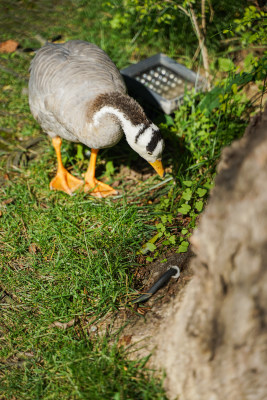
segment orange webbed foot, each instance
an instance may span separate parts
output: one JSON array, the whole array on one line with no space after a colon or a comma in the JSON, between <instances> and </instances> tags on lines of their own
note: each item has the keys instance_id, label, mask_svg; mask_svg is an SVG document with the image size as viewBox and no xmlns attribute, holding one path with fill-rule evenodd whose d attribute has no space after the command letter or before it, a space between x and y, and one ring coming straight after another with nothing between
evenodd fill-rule
<instances>
[{"instance_id":1,"label":"orange webbed foot","mask_svg":"<svg viewBox=\"0 0 267 400\"><path fill-rule=\"evenodd\" d=\"M81 180L72 175L65 169L58 172L57 172L56 176L51 180L50 185L50 189L53 190L58 190L63 191L69 195L73 195L73 192L78 189L82 186L84 182Z\"/></svg>"},{"instance_id":2,"label":"orange webbed foot","mask_svg":"<svg viewBox=\"0 0 267 400\"><path fill-rule=\"evenodd\" d=\"M101 198L119 194L118 193L118 192L110 186L102 182L101 182L94 178L91 183L87 182L86 181L84 188L84 192L86 193L90 192L89 194L96 197Z\"/></svg>"}]
</instances>

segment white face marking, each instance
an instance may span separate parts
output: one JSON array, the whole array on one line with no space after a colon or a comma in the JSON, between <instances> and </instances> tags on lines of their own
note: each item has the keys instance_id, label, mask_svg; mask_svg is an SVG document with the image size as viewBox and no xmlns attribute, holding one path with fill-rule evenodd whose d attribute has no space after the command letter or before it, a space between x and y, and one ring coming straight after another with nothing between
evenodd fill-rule
<instances>
[{"instance_id":1,"label":"white face marking","mask_svg":"<svg viewBox=\"0 0 267 400\"><path fill-rule=\"evenodd\" d=\"M152 154L147 152L147 147L156 131L158 131L158 127L153 123L151 123L146 129L137 139L137 143L135 143L135 147L133 147L140 155L142 157L147 161L150 162L154 162L157 160L161 160L162 152L163 152L164 144L163 139L159 140L155 148L152 152Z\"/></svg>"},{"instance_id":2,"label":"white face marking","mask_svg":"<svg viewBox=\"0 0 267 400\"><path fill-rule=\"evenodd\" d=\"M163 140L160 140L157 145L152 154L148 154L146 147L150 142L153 136L153 132L158 130L157 126L152 123L138 136L138 134L145 125L144 124L134 125L131 122L122 112L117 109L110 106L105 106L95 113L93 117L93 124L89 124L93 129L93 126L97 126L100 124L101 120L106 114L110 114L114 115L120 120L121 126L125 133L126 139L129 145L144 159L149 162L155 162L156 160L160 160L164 145Z\"/></svg>"},{"instance_id":3,"label":"white face marking","mask_svg":"<svg viewBox=\"0 0 267 400\"><path fill-rule=\"evenodd\" d=\"M99 125L101 118L106 114L112 114L116 116L120 121L123 129L125 133L125 135L127 131L131 132L136 130L140 130L142 128L143 124L136 125L133 125L129 119L125 118L125 115L117 109L109 106L103 106L93 117L93 121L96 126Z\"/></svg>"},{"instance_id":4,"label":"white face marking","mask_svg":"<svg viewBox=\"0 0 267 400\"><path fill-rule=\"evenodd\" d=\"M145 131L138 137L137 142L140 146L146 147L150 141L152 137L154 131L158 130L157 126L155 124L151 123Z\"/></svg>"},{"instance_id":5,"label":"white face marking","mask_svg":"<svg viewBox=\"0 0 267 400\"><path fill-rule=\"evenodd\" d=\"M164 142L163 139L159 140L155 148L152 152L152 154L147 152L147 147L148 145L151 141L156 130L157 132L158 130L157 126L152 123L151 123L143 133L141 133L140 137L139 135L136 142L136 140L132 141L128 140L127 135L126 136L128 142L131 147L143 158L147 161L151 163L151 162L155 162L157 160L161 160L164 146Z\"/></svg>"}]
</instances>

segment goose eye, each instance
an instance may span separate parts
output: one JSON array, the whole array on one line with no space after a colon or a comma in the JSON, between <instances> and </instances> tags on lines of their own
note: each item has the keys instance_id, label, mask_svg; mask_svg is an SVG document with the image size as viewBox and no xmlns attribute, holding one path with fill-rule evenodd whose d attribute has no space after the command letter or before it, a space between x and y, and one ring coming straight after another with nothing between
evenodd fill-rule
<instances>
[{"instance_id":1,"label":"goose eye","mask_svg":"<svg viewBox=\"0 0 267 400\"><path fill-rule=\"evenodd\" d=\"M149 152L146 154L151 155L152 155L152 152Z\"/></svg>"}]
</instances>

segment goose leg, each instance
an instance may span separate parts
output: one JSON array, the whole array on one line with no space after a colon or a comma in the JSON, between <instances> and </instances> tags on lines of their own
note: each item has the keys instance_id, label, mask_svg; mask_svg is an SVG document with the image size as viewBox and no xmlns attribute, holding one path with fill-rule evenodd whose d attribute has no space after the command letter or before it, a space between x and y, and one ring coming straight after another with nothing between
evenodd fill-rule
<instances>
[{"instance_id":1,"label":"goose leg","mask_svg":"<svg viewBox=\"0 0 267 400\"><path fill-rule=\"evenodd\" d=\"M51 181L50 184L50 189L60 190L65 192L70 195L72 195L74 191L83 185L83 181L77 178L72 175L64 168L61 157L61 150L60 152L62 142L61 138L57 136L58 137L52 138L52 143L57 155L58 167L56 175Z\"/></svg>"},{"instance_id":2,"label":"goose leg","mask_svg":"<svg viewBox=\"0 0 267 400\"><path fill-rule=\"evenodd\" d=\"M95 177L95 170L96 162L98 151L97 149L91 149L91 155L89 165L84 177L85 177L85 185L84 190L85 192L89 192L90 190L90 194L97 197L105 197L118 194L118 192L110 186L97 180Z\"/></svg>"}]
</instances>

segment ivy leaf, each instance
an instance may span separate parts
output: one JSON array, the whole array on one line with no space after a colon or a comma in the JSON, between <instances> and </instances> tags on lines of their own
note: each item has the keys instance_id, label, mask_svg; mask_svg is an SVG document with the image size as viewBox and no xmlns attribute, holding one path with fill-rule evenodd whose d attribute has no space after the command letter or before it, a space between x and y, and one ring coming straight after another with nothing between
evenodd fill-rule
<instances>
[{"instance_id":1,"label":"ivy leaf","mask_svg":"<svg viewBox=\"0 0 267 400\"><path fill-rule=\"evenodd\" d=\"M82 160L84 160L83 150L83 146L80 144L78 144L77 147L77 153L76 155L77 159Z\"/></svg>"},{"instance_id":2,"label":"ivy leaf","mask_svg":"<svg viewBox=\"0 0 267 400\"><path fill-rule=\"evenodd\" d=\"M206 182L204 185L205 188L209 189L213 188L214 184L215 183Z\"/></svg>"},{"instance_id":3,"label":"ivy leaf","mask_svg":"<svg viewBox=\"0 0 267 400\"><path fill-rule=\"evenodd\" d=\"M179 245L178 249L178 253L183 253L187 251L189 244L189 242L185 241L184 241Z\"/></svg>"},{"instance_id":4,"label":"ivy leaf","mask_svg":"<svg viewBox=\"0 0 267 400\"><path fill-rule=\"evenodd\" d=\"M136 253L139 254L145 254L151 251L153 252L156 248L157 247L153 244L157 241L158 238L162 236L162 233L159 232L146 243L142 246L142 248Z\"/></svg>"},{"instance_id":5,"label":"ivy leaf","mask_svg":"<svg viewBox=\"0 0 267 400\"><path fill-rule=\"evenodd\" d=\"M219 66L219 68L221 71L228 72L234 69L235 67L235 66L232 60L227 58L221 58L221 56L218 60Z\"/></svg>"},{"instance_id":6,"label":"ivy leaf","mask_svg":"<svg viewBox=\"0 0 267 400\"><path fill-rule=\"evenodd\" d=\"M203 197L207 192L207 190L206 189L198 188L197 191L197 193L199 197Z\"/></svg>"},{"instance_id":7,"label":"ivy leaf","mask_svg":"<svg viewBox=\"0 0 267 400\"><path fill-rule=\"evenodd\" d=\"M163 224L167 224L166 223L168 219L167 220L167 215L163 215L160 217Z\"/></svg>"},{"instance_id":8,"label":"ivy leaf","mask_svg":"<svg viewBox=\"0 0 267 400\"><path fill-rule=\"evenodd\" d=\"M183 181L183 184L188 187L191 187L193 183L192 181Z\"/></svg>"},{"instance_id":9,"label":"ivy leaf","mask_svg":"<svg viewBox=\"0 0 267 400\"><path fill-rule=\"evenodd\" d=\"M203 202L201 199L199 202L198 200L195 204L195 208L196 208L198 212L201 212L203 208Z\"/></svg>"},{"instance_id":10,"label":"ivy leaf","mask_svg":"<svg viewBox=\"0 0 267 400\"><path fill-rule=\"evenodd\" d=\"M169 237L169 241L171 245L172 243L174 245L176 241L176 239L175 235L173 235Z\"/></svg>"},{"instance_id":11,"label":"ivy leaf","mask_svg":"<svg viewBox=\"0 0 267 400\"><path fill-rule=\"evenodd\" d=\"M178 211L184 215L189 214L187 213L191 210L191 206L187 204L183 204L179 209L178 207Z\"/></svg>"},{"instance_id":12,"label":"ivy leaf","mask_svg":"<svg viewBox=\"0 0 267 400\"><path fill-rule=\"evenodd\" d=\"M182 198L186 200L187 201L189 201L191 199L192 195L192 190L188 188L186 189L185 190L182 195Z\"/></svg>"},{"instance_id":13,"label":"ivy leaf","mask_svg":"<svg viewBox=\"0 0 267 400\"><path fill-rule=\"evenodd\" d=\"M108 161L106 164L106 174L109 176L113 175L115 171L114 164L113 166L113 161Z\"/></svg>"},{"instance_id":14,"label":"ivy leaf","mask_svg":"<svg viewBox=\"0 0 267 400\"><path fill-rule=\"evenodd\" d=\"M164 245L169 245L170 244L169 239L165 240L161 243Z\"/></svg>"},{"instance_id":15,"label":"ivy leaf","mask_svg":"<svg viewBox=\"0 0 267 400\"><path fill-rule=\"evenodd\" d=\"M152 243L148 242L147 241L146 247L148 250L152 252L156 250L157 247Z\"/></svg>"},{"instance_id":16,"label":"ivy leaf","mask_svg":"<svg viewBox=\"0 0 267 400\"><path fill-rule=\"evenodd\" d=\"M157 230L160 232L165 232L166 231L166 227L162 224L164 223L158 223L156 226Z\"/></svg>"},{"instance_id":17,"label":"ivy leaf","mask_svg":"<svg viewBox=\"0 0 267 400\"><path fill-rule=\"evenodd\" d=\"M181 234L184 235L188 232L188 229L184 229L186 228L182 229Z\"/></svg>"}]
</instances>

